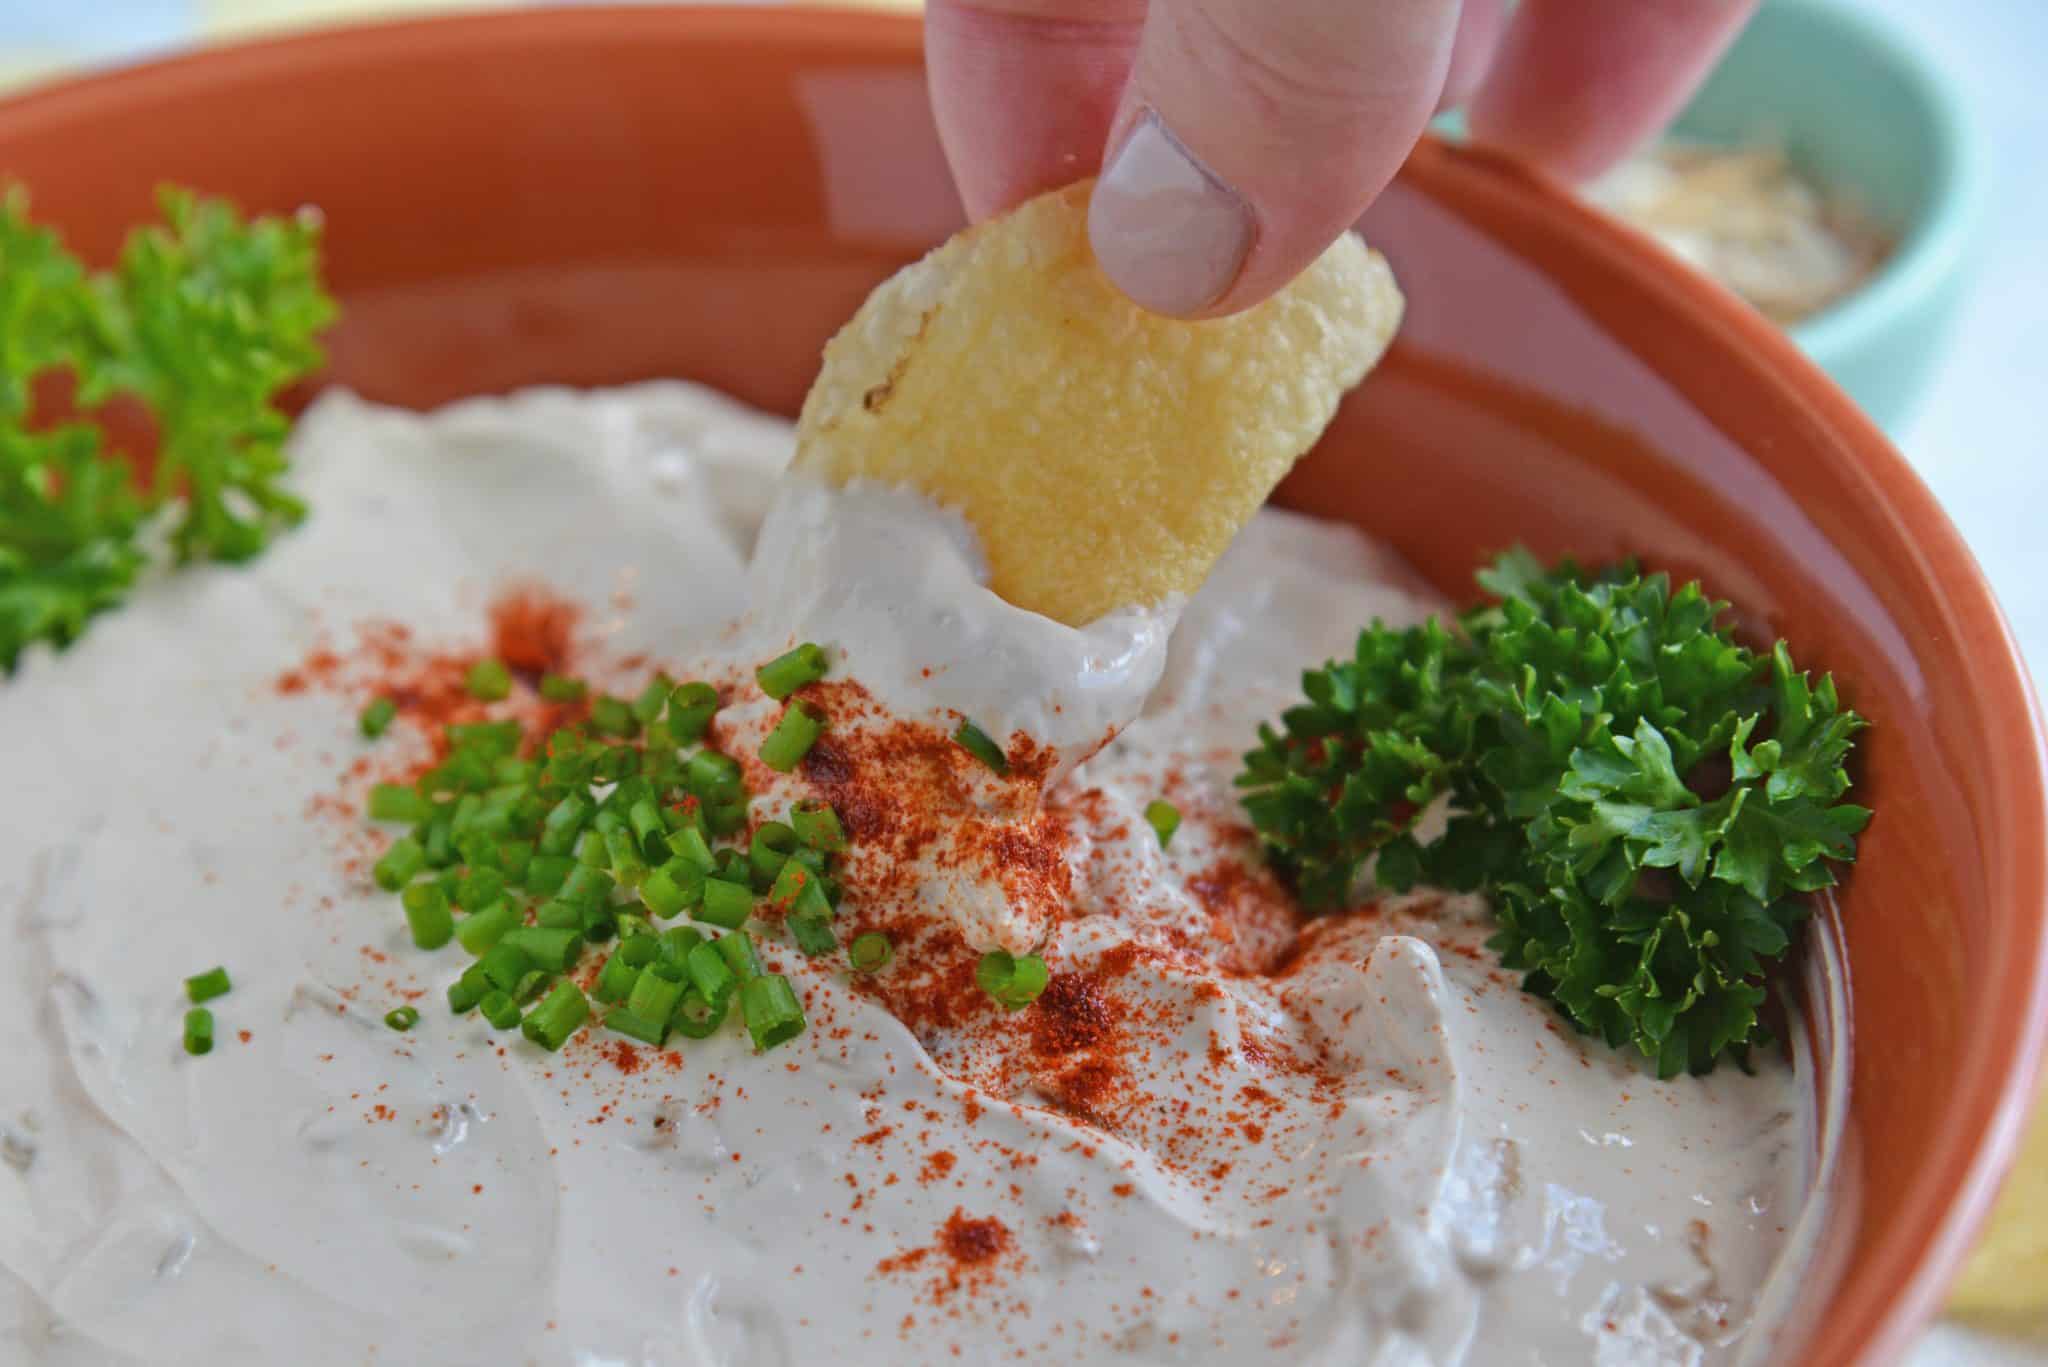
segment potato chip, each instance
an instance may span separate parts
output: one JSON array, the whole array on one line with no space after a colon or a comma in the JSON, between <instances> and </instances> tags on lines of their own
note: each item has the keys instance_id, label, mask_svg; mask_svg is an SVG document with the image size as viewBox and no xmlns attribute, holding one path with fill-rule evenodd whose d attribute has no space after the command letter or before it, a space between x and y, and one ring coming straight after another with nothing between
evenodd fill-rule
<instances>
[{"instance_id":1,"label":"potato chip","mask_svg":"<svg viewBox=\"0 0 2048 1367\"><path fill-rule=\"evenodd\" d=\"M1230 318L1187 323L1144 312L1118 293L1095 266L1086 233L1088 182L1040 197L958 235L878 288L830 344L800 417L795 467L838 485L863 479L912 487L961 512L978 533L991 570L990 587L1007 600L1072 625L1195 590L1233 536L1331 420L1341 396L1377 362L1396 328L1403 303L1385 261L1348 233L1278 296Z\"/></svg>"},{"instance_id":2,"label":"potato chip","mask_svg":"<svg viewBox=\"0 0 2048 1367\"><path fill-rule=\"evenodd\" d=\"M2018 1161L2003 1188L1980 1242L1951 1291L1950 1309L1959 1313L2003 1316L2048 1309L2048 1095L2037 1102Z\"/></svg>"}]
</instances>

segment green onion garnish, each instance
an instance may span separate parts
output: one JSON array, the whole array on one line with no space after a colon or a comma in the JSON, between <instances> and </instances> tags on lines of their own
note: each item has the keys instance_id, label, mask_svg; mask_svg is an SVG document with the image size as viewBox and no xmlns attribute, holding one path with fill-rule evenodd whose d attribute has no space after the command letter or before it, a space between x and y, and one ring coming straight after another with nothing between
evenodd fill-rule
<instances>
[{"instance_id":1,"label":"green onion garnish","mask_svg":"<svg viewBox=\"0 0 2048 1367\"><path fill-rule=\"evenodd\" d=\"M799 843L797 833L790 825L769 820L757 828L750 841L749 852L753 887L764 891L773 884L782 867Z\"/></svg>"},{"instance_id":2,"label":"green onion garnish","mask_svg":"<svg viewBox=\"0 0 2048 1367\"><path fill-rule=\"evenodd\" d=\"M668 1027L666 1021L659 1024L651 1023L625 1006L608 1011L602 1022L605 1028L657 1048L664 1043Z\"/></svg>"},{"instance_id":3,"label":"green onion garnish","mask_svg":"<svg viewBox=\"0 0 2048 1367\"><path fill-rule=\"evenodd\" d=\"M566 675L550 673L542 675L538 687L541 698L547 702L561 704L577 702L587 695L587 686L582 680Z\"/></svg>"},{"instance_id":4,"label":"green onion garnish","mask_svg":"<svg viewBox=\"0 0 2048 1367\"><path fill-rule=\"evenodd\" d=\"M817 798L805 798L794 804L791 814L791 823L800 841L810 848L829 853L844 852L850 845L836 812L829 803Z\"/></svg>"},{"instance_id":5,"label":"green onion garnish","mask_svg":"<svg viewBox=\"0 0 2048 1367\"><path fill-rule=\"evenodd\" d=\"M373 867L373 876L377 886L388 892L397 892L427 865L426 853L421 844L410 836L404 836L395 841Z\"/></svg>"},{"instance_id":6,"label":"green onion garnish","mask_svg":"<svg viewBox=\"0 0 2048 1367\"><path fill-rule=\"evenodd\" d=\"M953 737L954 741L999 776L1008 776L1009 765L1005 754L992 738L971 720L963 720Z\"/></svg>"},{"instance_id":7,"label":"green onion garnish","mask_svg":"<svg viewBox=\"0 0 2048 1367\"><path fill-rule=\"evenodd\" d=\"M195 1005L200 1004L223 995L230 991L232 985L225 967L217 966L205 972L186 978L184 984L189 1001Z\"/></svg>"},{"instance_id":8,"label":"green onion garnish","mask_svg":"<svg viewBox=\"0 0 2048 1367\"><path fill-rule=\"evenodd\" d=\"M792 914L786 919L785 924L798 948L807 957L814 958L836 951L839 947L829 914L822 914L812 911L801 911Z\"/></svg>"},{"instance_id":9,"label":"green onion garnish","mask_svg":"<svg viewBox=\"0 0 2048 1367\"><path fill-rule=\"evenodd\" d=\"M724 1021L728 1005L726 999L713 1003L693 985L685 993L670 1020L671 1027L686 1038L699 1039L710 1037Z\"/></svg>"},{"instance_id":10,"label":"green onion garnish","mask_svg":"<svg viewBox=\"0 0 2048 1367\"><path fill-rule=\"evenodd\" d=\"M405 888L401 898L404 913L415 945L422 950L437 949L447 944L453 937L455 927L447 896L432 882L413 884Z\"/></svg>"},{"instance_id":11,"label":"green onion garnish","mask_svg":"<svg viewBox=\"0 0 2048 1367\"><path fill-rule=\"evenodd\" d=\"M888 936L880 932L866 932L854 938L848 949L849 960L855 971L867 974L877 973L887 966L893 956L893 946Z\"/></svg>"},{"instance_id":12,"label":"green onion garnish","mask_svg":"<svg viewBox=\"0 0 2048 1367\"><path fill-rule=\"evenodd\" d=\"M397 704L388 697L379 697L366 706L359 716L359 729L364 738L375 739L381 737L397 715Z\"/></svg>"},{"instance_id":13,"label":"green onion garnish","mask_svg":"<svg viewBox=\"0 0 2048 1367\"><path fill-rule=\"evenodd\" d=\"M475 1008L493 988L481 965L473 962L447 990L447 999L452 1014L461 1015Z\"/></svg>"},{"instance_id":14,"label":"green onion garnish","mask_svg":"<svg viewBox=\"0 0 2048 1367\"><path fill-rule=\"evenodd\" d=\"M669 965L657 962L640 971L626 1000L626 1009L646 1021L666 1024L685 992L685 975Z\"/></svg>"},{"instance_id":15,"label":"green onion garnish","mask_svg":"<svg viewBox=\"0 0 2048 1367\"><path fill-rule=\"evenodd\" d=\"M614 1003L626 1000L641 973L641 968L629 963L622 952L614 952L605 962L592 992L600 1002Z\"/></svg>"},{"instance_id":16,"label":"green onion garnish","mask_svg":"<svg viewBox=\"0 0 2048 1367\"><path fill-rule=\"evenodd\" d=\"M547 997L530 1011L520 1025L526 1038L550 1052L556 1051L588 1019L590 1012L588 1001L574 982L564 979L558 981Z\"/></svg>"},{"instance_id":17,"label":"green onion garnish","mask_svg":"<svg viewBox=\"0 0 2048 1367\"><path fill-rule=\"evenodd\" d=\"M728 755L709 749L701 750L690 758L687 764L687 781L693 793L707 806L724 806L740 801L746 796L743 773L739 762Z\"/></svg>"},{"instance_id":18,"label":"green onion garnish","mask_svg":"<svg viewBox=\"0 0 2048 1367\"><path fill-rule=\"evenodd\" d=\"M416 1008L408 1004L393 1009L385 1014L382 1021L392 1030L401 1032L408 1031L419 1022L420 1014Z\"/></svg>"},{"instance_id":19,"label":"green onion garnish","mask_svg":"<svg viewBox=\"0 0 2048 1367\"><path fill-rule=\"evenodd\" d=\"M433 803L410 786L392 784L376 784L370 791L366 812L371 820L400 822L415 824L429 820L433 814Z\"/></svg>"},{"instance_id":20,"label":"green onion garnish","mask_svg":"<svg viewBox=\"0 0 2048 1367\"><path fill-rule=\"evenodd\" d=\"M464 690L470 697L484 701L502 700L509 695L511 686L510 672L502 661L494 659L484 659L476 662L465 675Z\"/></svg>"},{"instance_id":21,"label":"green onion garnish","mask_svg":"<svg viewBox=\"0 0 2048 1367\"><path fill-rule=\"evenodd\" d=\"M540 928L580 930L584 922L584 904L560 898L555 898L543 903L536 911L535 922Z\"/></svg>"},{"instance_id":22,"label":"green onion garnish","mask_svg":"<svg viewBox=\"0 0 2048 1367\"><path fill-rule=\"evenodd\" d=\"M629 704L624 700L603 694L592 701L590 711L590 727L597 736L629 737L637 733L638 723Z\"/></svg>"},{"instance_id":23,"label":"green onion garnish","mask_svg":"<svg viewBox=\"0 0 2048 1367\"><path fill-rule=\"evenodd\" d=\"M543 854L568 855L574 850L584 826L595 812L595 806L586 795L572 792L560 800L547 814L538 840L538 851Z\"/></svg>"},{"instance_id":24,"label":"green onion garnish","mask_svg":"<svg viewBox=\"0 0 2048 1367\"><path fill-rule=\"evenodd\" d=\"M622 828L611 831L605 838L605 846L609 856L612 875L617 884L628 889L636 889L650 870L631 831Z\"/></svg>"},{"instance_id":25,"label":"green onion garnish","mask_svg":"<svg viewBox=\"0 0 2048 1367\"><path fill-rule=\"evenodd\" d=\"M744 982L760 975L763 969L753 937L742 929L724 936L713 942L715 948L740 981Z\"/></svg>"},{"instance_id":26,"label":"green onion garnish","mask_svg":"<svg viewBox=\"0 0 2048 1367\"><path fill-rule=\"evenodd\" d=\"M597 905L609 902L614 888L613 876L603 867L579 863L570 873L557 893L558 899L579 906Z\"/></svg>"},{"instance_id":27,"label":"green onion garnish","mask_svg":"<svg viewBox=\"0 0 2048 1367\"><path fill-rule=\"evenodd\" d=\"M827 671L827 661L823 650L815 644L806 642L762 666L757 671L757 680L764 693L778 701L785 699L802 687L822 679Z\"/></svg>"},{"instance_id":28,"label":"green onion garnish","mask_svg":"<svg viewBox=\"0 0 2048 1367\"><path fill-rule=\"evenodd\" d=\"M712 877L704 882L700 904L693 911L693 919L727 929L735 929L744 924L753 910L753 894L748 886Z\"/></svg>"},{"instance_id":29,"label":"green onion garnish","mask_svg":"<svg viewBox=\"0 0 2048 1367\"><path fill-rule=\"evenodd\" d=\"M686 969L691 982L708 1002L722 1011L738 986L738 979L725 960L710 943L701 943L690 950L686 959Z\"/></svg>"},{"instance_id":30,"label":"green onion garnish","mask_svg":"<svg viewBox=\"0 0 2048 1367\"><path fill-rule=\"evenodd\" d=\"M676 684L664 674L657 672L631 705L636 720L643 726L650 726L661 717L671 691Z\"/></svg>"},{"instance_id":31,"label":"green onion garnish","mask_svg":"<svg viewBox=\"0 0 2048 1367\"><path fill-rule=\"evenodd\" d=\"M572 855L547 854L535 853L527 864L522 881L526 891L535 895L544 896L557 892L577 865Z\"/></svg>"},{"instance_id":32,"label":"green onion garnish","mask_svg":"<svg viewBox=\"0 0 2048 1367\"><path fill-rule=\"evenodd\" d=\"M976 979L984 992L1008 1010L1015 1011L1030 1005L1043 991L1049 980L1049 971L1043 959L1037 955L1014 956L1000 950L985 953L977 964Z\"/></svg>"},{"instance_id":33,"label":"green onion garnish","mask_svg":"<svg viewBox=\"0 0 2048 1367\"><path fill-rule=\"evenodd\" d=\"M823 732L825 723L822 714L799 700L788 705L774 730L763 740L758 753L762 763L779 772L791 772Z\"/></svg>"},{"instance_id":34,"label":"green onion garnish","mask_svg":"<svg viewBox=\"0 0 2048 1367\"><path fill-rule=\"evenodd\" d=\"M678 686L669 697L667 722L672 736L678 743L687 744L702 738L718 708L718 694L713 686L700 682L688 682Z\"/></svg>"},{"instance_id":35,"label":"green onion garnish","mask_svg":"<svg viewBox=\"0 0 2048 1367\"><path fill-rule=\"evenodd\" d=\"M566 972L576 963L584 948L584 938L577 930L537 927L516 927L505 934L500 941L500 945L508 945L523 951L541 968L554 973Z\"/></svg>"},{"instance_id":36,"label":"green onion garnish","mask_svg":"<svg viewBox=\"0 0 2048 1367\"><path fill-rule=\"evenodd\" d=\"M672 854L667 839L667 827L657 803L652 797L642 797L635 801L628 810L628 824L639 843L642 857L651 864L658 864L666 861Z\"/></svg>"},{"instance_id":37,"label":"green onion garnish","mask_svg":"<svg viewBox=\"0 0 2048 1367\"><path fill-rule=\"evenodd\" d=\"M670 860L644 877L638 890L641 901L652 915L664 919L673 917L701 901L706 880L703 871L693 863L678 858Z\"/></svg>"},{"instance_id":38,"label":"green onion garnish","mask_svg":"<svg viewBox=\"0 0 2048 1367\"><path fill-rule=\"evenodd\" d=\"M464 950L474 956L480 957L496 945L505 933L520 924L519 914L510 901L501 900L464 918L456 924L454 932L455 938Z\"/></svg>"},{"instance_id":39,"label":"green onion garnish","mask_svg":"<svg viewBox=\"0 0 2048 1367\"><path fill-rule=\"evenodd\" d=\"M703 934L688 926L679 926L663 931L658 938L659 957L668 962L681 966L685 965L689 951L704 940Z\"/></svg>"},{"instance_id":40,"label":"green onion garnish","mask_svg":"<svg viewBox=\"0 0 2048 1367\"><path fill-rule=\"evenodd\" d=\"M479 1011L493 1028L501 1030L508 1029L520 1024L520 1008L509 992L494 990L485 995L479 1004Z\"/></svg>"},{"instance_id":41,"label":"green onion garnish","mask_svg":"<svg viewBox=\"0 0 2048 1367\"><path fill-rule=\"evenodd\" d=\"M1144 810L1145 819L1155 832L1162 850L1168 846L1181 821L1180 812L1172 803L1163 799L1155 799L1149 803Z\"/></svg>"},{"instance_id":42,"label":"green onion garnish","mask_svg":"<svg viewBox=\"0 0 2048 1367\"><path fill-rule=\"evenodd\" d=\"M627 931L622 925L621 932L621 943L614 957L621 957L631 967L642 968L661 957L660 940L654 935L643 930Z\"/></svg>"},{"instance_id":43,"label":"green onion garnish","mask_svg":"<svg viewBox=\"0 0 2048 1367\"><path fill-rule=\"evenodd\" d=\"M805 1028L805 1018L800 1002L787 978L777 974L765 974L749 980L741 989L741 1008L746 1027L757 1052L768 1051L793 1038Z\"/></svg>"},{"instance_id":44,"label":"green onion garnish","mask_svg":"<svg viewBox=\"0 0 2048 1367\"><path fill-rule=\"evenodd\" d=\"M498 870L486 867L474 867L461 879L455 899L456 905L467 912L476 912L499 901L506 889L506 877Z\"/></svg>"},{"instance_id":45,"label":"green onion garnish","mask_svg":"<svg viewBox=\"0 0 2048 1367\"><path fill-rule=\"evenodd\" d=\"M197 1056L209 1053L213 1047L214 1021L211 1011L202 1007L195 1007L185 1012L183 1024L183 1045L188 1054Z\"/></svg>"},{"instance_id":46,"label":"green onion garnish","mask_svg":"<svg viewBox=\"0 0 2048 1367\"><path fill-rule=\"evenodd\" d=\"M509 992L515 989L524 976L538 966L533 958L517 943L507 943L503 938L478 960L487 977L495 988Z\"/></svg>"}]
</instances>

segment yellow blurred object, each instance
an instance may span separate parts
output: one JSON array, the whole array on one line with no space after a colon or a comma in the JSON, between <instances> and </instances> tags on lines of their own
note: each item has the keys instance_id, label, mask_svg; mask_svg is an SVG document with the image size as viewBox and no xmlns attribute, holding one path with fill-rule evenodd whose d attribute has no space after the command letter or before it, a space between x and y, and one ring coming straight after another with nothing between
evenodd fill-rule
<instances>
[{"instance_id":1,"label":"yellow blurred object","mask_svg":"<svg viewBox=\"0 0 2048 1367\"><path fill-rule=\"evenodd\" d=\"M1978 1246L1952 1290L1949 1309L1959 1314L2007 1316L2048 1309L2048 1094L2039 1099L2018 1161L2003 1190Z\"/></svg>"},{"instance_id":2,"label":"yellow blurred object","mask_svg":"<svg viewBox=\"0 0 2048 1367\"><path fill-rule=\"evenodd\" d=\"M210 38L238 37L290 28L386 17L506 8L504 0L200 0L198 14L201 31Z\"/></svg>"}]
</instances>

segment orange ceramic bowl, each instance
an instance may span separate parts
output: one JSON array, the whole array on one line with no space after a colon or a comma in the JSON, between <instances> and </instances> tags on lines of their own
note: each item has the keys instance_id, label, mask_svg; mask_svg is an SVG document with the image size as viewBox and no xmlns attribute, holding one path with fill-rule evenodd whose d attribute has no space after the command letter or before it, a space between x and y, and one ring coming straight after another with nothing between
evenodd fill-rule
<instances>
[{"instance_id":1,"label":"orange ceramic bowl","mask_svg":"<svg viewBox=\"0 0 2048 1367\"><path fill-rule=\"evenodd\" d=\"M1432 145L1421 150L1364 225L1394 263L1411 301L1404 336L1281 497L1387 538L1448 592L1462 595L1481 555L1512 541L1597 559L1627 553L1708 582L1759 632L1781 633L1833 669L1873 726L1862 749L1862 790L1878 813L1843 898L1854 1038L1847 1190L1828 1208L1835 1275L1809 1279L1801 1359L1813 1364L1890 1363L1934 1309L2014 1152L2048 1021L2043 739L2034 693L1996 603L1954 528L1874 427L1773 328L1564 198L1498 162ZM202 55L50 88L0 104L0 173L33 186L39 212L104 259L165 179L227 193L258 209L323 208L345 317L333 342L333 380L415 406L534 382L607 383L668 374L701 378L775 410L794 411L828 335L873 283L956 227L960 216L926 107L915 22L853 13L579 8L332 32Z\"/></svg>"}]
</instances>

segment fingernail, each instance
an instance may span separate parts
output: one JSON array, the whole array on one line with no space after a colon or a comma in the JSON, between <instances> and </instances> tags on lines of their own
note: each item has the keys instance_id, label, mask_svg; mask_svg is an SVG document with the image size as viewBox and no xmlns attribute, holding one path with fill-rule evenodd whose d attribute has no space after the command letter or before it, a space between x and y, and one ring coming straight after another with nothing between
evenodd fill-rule
<instances>
[{"instance_id":1,"label":"fingernail","mask_svg":"<svg viewBox=\"0 0 2048 1367\"><path fill-rule=\"evenodd\" d=\"M1148 108L1142 113L1098 181L1090 208L1089 235L1098 263L1115 284L1139 305L1158 313L1183 316L1197 313L1219 299L1236 282L1256 233L1249 203L1194 156Z\"/></svg>"}]
</instances>

